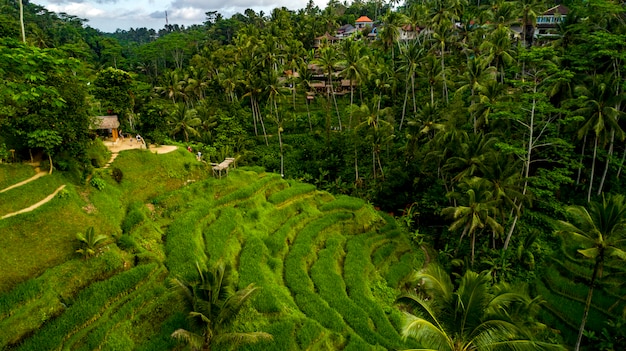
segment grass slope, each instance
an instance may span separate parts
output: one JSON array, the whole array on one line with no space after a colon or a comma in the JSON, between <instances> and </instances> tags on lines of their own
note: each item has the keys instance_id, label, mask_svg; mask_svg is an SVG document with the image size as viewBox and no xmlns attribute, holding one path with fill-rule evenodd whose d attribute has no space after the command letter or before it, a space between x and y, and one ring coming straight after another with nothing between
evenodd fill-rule
<instances>
[{"instance_id":1,"label":"grass slope","mask_svg":"<svg viewBox=\"0 0 626 351\"><path fill-rule=\"evenodd\" d=\"M118 184L110 177L110 170L102 170L94 176L104 181L104 189L68 184L67 191L36 211L0 221L0 265L6 270L0 279L0 348L24 350L49 349L87 350L166 350L181 347L169 335L177 328L187 328L186 311L167 281L173 276L191 280L196 277L196 263L211 264L221 258L233 264L240 288L252 283L261 287L260 292L242 312L233 328L240 331L266 331L274 336L274 341L242 347L248 350L340 349L353 350L385 350L419 346L403 342L398 332L401 316L393 304L398 285L411 270L422 266L423 256L412 251L406 236L398 230L393 219L383 216L361 200L347 197L334 197L309 185L283 180L279 175L242 169L231 171L227 178L217 179L210 177L210 170L183 150L160 156L140 151L122 152L111 167L122 170L123 180ZM75 233L85 230L90 226L109 237L99 256L84 261L76 253ZM47 192L50 186L66 182L61 172L44 182L37 181L15 198L37 197ZM10 170L25 176L30 172Z\"/></svg>"}]
</instances>

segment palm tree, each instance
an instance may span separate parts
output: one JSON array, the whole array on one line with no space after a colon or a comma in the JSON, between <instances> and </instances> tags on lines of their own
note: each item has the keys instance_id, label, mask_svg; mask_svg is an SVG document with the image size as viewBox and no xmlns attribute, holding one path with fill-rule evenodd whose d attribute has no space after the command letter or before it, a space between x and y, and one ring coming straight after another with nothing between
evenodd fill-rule
<instances>
[{"instance_id":1,"label":"palm tree","mask_svg":"<svg viewBox=\"0 0 626 351\"><path fill-rule=\"evenodd\" d=\"M89 227L85 233L76 233L76 239L80 242L82 247L76 250L76 252L82 254L86 258L88 258L95 255L97 250L104 242L108 237L104 235L96 235L95 232L94 227Z\"/></svg>"},{"instance_id":2,"label":"palm tree","mask_svg":"<svg viewBox=\"0 0 626 351\"><path fill-rule=\"evenodd\" d=\"M539 11L545 9L544 0L521 0L518 2L519 10L522 15L522 40L528 47L532 42L532 33L529 33L529 29L531 29L534 27Z\"/></svg>"},{"instance_id":3,"label":"palm tree","mask_svg":"<svg viewBox=\"0 0 626 351\"><path fill-rule=\"evenodd\" d=\"M341 47L342 51L341 56L344 58L337 64L343 69L340 73L344 78L349 80L350 92L350 105L353 105L354 86L360 83L364 78L366 74L366 64L368 57L366 53L366 48L361 41L343 40ZM349 124L348 128L352 128L352 114L350 114Z\"/></svg>"},{"instance_id":4,"label":"palm tree","mask_svg":"<svg viewBox=\"0 0 626 351\"><path fill-rule=\"evenodd\" d=\"M584 100L584 106L574 112L588 118L578 132L578 137L582 138L591 132L594 134L594 146L591 172L587 197L588 203L591 199L591 195L593 184L598 145L600 141L605 142L611 139L611 146L615 136L622 140L626 137L626 133L622 129L618 123L618 118L624 114L616 108L625 97L621 94L615 94L614 86L609 77L598 75L593 78L589 84L577 86L575 90Z\"/></svg>"},{"instance_id":5,"label":"palm tree","mask_svg":"<svg viewBox=\"0 0 626 351\"><path fill-rule=\"evenodd\" d=\"M384 51L392 50L392 58L394 58L394 48L400 36L400 30L404 25L408 23L408 18L403 14L389 9L385 15L382 20L383 23L380 32L381 41L383 45Z\"/></svg>"},{"instance_id":6,"label":"palm tree","mask_svg":"<svg viewBox=\"0 0 626 351\"><path fill-rule=\"evenodd\" d=\"M197 127L202 123L201 119L197 117L197 111L194 109L190 109L183 103L177 103L174 111L169 115L168 124L171 128L170 133L173 136L182 132L185 138L185 142L189 142L189 134L199 136L199 132L194 128Z\"/></svg>"},{"instance_id":7,"label":"palm tree","mask_svg":"<svg viewBox=\"0 0 626 351\"><path fill-rule=\"evenodd\" d=\"M489 62L495 66L500 76L500 82L504 84L505 68L513 63L514 59L514 50L511 44L511 30L508 26L498 25L480 46L480 50L487 53Z\"/></svg>"},{"instance_id":8,"label":"palm tree","mask_svg":"<svg viewBox=\"0 0 626 351\"><path fill-rule=\"evenodd\" d=\"M475 175L475 174L494 153L494 145L498 139L489 135L485 135L481 134L464 134L462 139L459 140L459 143L453 152L452 156L448 158L443 169L450 172L454 175L452 180L457 182Z\"/></svg>"},{"instance_id":9,"label":"palm tree","mask_svg":"<svg viewBox=\"0 0 626 351\"><path fill-rule=\"evenodd\" d=\"M491 116L498 104L506 95L505 86L498 81L492 80L494 81L488 81L485 85L477 86L478 97L476 102L467 109L472 114L474 122L474 130L476 131L484 125L488 125Z\"/></svg>"},{"instance_id":10,"label":"palm tree","mask_svg":"<svg viewBox=\"0 0 626 351\"><path fill-rule=\"evenodd\" d=\"M341 116L340 116L333 87L333 83L332 78L333 77L338 60L337 56L337 52L334 47L330 46L326 46L320 50L319 57L313 60L313 62L321 66L327 77L330 88L329 94L331 95L334 102L335 107L338 119L338 123L340 131L342 129L341 120Z\"/></svg>"},{"instance_id":11,"label":"palm tree","mask_svg":"<svg viewBox=\"0 0 626 351\"><path fill-rule=\"evenodd\" d=\"M359 119L363 118L363 122L356 126L355 133L365 129L365 139L371 143L372 151L372 172L373 178L377 178L377 169L380 170L381 177L384 178L384 174L380 156L382 146L393 139L393 125L381 117L387 117L392 113L390 108L379 109L378 107L362 105L355 109ZM355 168L356 166L356 148L355 150ZM376 105L376 98L373 104Z\"/></svg>"},{"instance_id":12,"label":"palm tree","mask_svg":"<svg viewBox=\"0 0 626 351\"><path fill-rule=\"evenodd\" d=\"M568 212L572 217L572 222L559 221L559 233L572 239L580 245L578 251L584 258L592 259L594 263L592 274L589 283L589 289L582 318L575 350L579 350L586 323L596 281L602 277L603 267L606 260L615 258L626 261L626 202L624 196L615 194L601 200L602 202L590 202L587 208L580 206L574 206L568 207Z\"/></svg>"},{"instance_id":13,"label":"palm tree","mask_svg":"<svg viewBox=\"0 0 626 351\"><path fill-rule=\"evenodd\" d=\"M253 283L240 290L234 291L230 267L220 260L211 270L202 269L197 265L200 280L190 283L177 278L172 279L173 286L180 291L181 296L187 301L191 310L189 314L191 321L195 323L193 327L194 331L179 328L170 335L175 338L186 341L193 350L211 350L213 346L220 344L226 344L231 346L246 343L253 343L265 340L271 340L273 336L264 332L232 332L227 329L236 318L239 312L246 302L259 290Z\"/></svg>"},{"instance_id":14,"label":"palm tree","mask_svg":"<svg viewBox=\"0 0 626 351\"><path fill-rule=\"evenodd\" d=\"M460 191L450 192L447 196L453 198L459 202L459 205L448 207L442 210L442 214L455 220L449 227L449 231L456 231L463 228L459 241L459 246L463 238L468 234L471 238L471 262L473 266L475 254L476 231L488 227L495 238L503 233L503 227L496 219L499 209L500 204L502 200L496 196L490 188L489 184L486 180L476 177L465 180L459 184Z\"/></svg>"},{"instance_id":15,"label":"palm tree","mask_svg":"<svg viewBox=\"0 0 626 351\"><path fill-rule=\"evenodd\" d=\"M423 346L422 350L454 351L477 350L565 350L562 346L533 340L533 333L542 327L537 323L528 322L539 310L540 299L529 297L524 287L516 287L503 283L492 285L490 272L477 273L468 270L460 279L459 285L456 289L448 274L438 265L432 264L412 277L419 293L409 292L400 297L397 301L411 311L405 311L405 318L402 334L404 338L413 337Z\"/></svg>"},{"instance_id":16,"label":"palm tree","mask_svg":"<svg viewBox=\"0 0 626 351\"><path fill-rule=\"evenodd\" d=\"M164 80L162 86L155 87L154 89L161 94L172 100L173 103L176 103L179 97L185 97L184 87L184 83L181 79L179 70L174 70L172 71L167 71L163 74Z\"/></svg>"},{"instance_id":17,"label":"palm tree","mask_svg":"<svg viewBox=\"0 0 626 351\"><path fill-rule=\"evenodd\" d=\"M524 191L522 184L523 177L519 170L521 161L515 159L510 155L506 155L502 153L496 153L487 159L480 167L480 171L482 174L482 178L489 182L492 191L495 195L497 199L501 200L500 211L501 220L504 224L508 219L506 215L507 212L515 215L514 224L521 213L521 204L528 200L528 196ZM512 228L510 228L503 245L503 250L507 250L512 234Z\"/></svg>"},{"instance_id":18,"label":"palm tree","mask_svg":"<svg viewBox=\"0 0 626 351\"><path fill-rule=\"evenodd\" d=\"M473 116L474 133L477 133L478 123L477 125L476 111L471 108L476 102L475 96L480 91L485 91L487 87L486 83L495 81L496 75L496 69L492 66L488 66L489 62L483 57L469 58L468 56L467 63L467 67L462 76L461 86L457 91L457 93L463 93L469 90L470 92L470 111Z\"/></svg>"},{"instance_id":19,"label":"palm tree","mask_svg":"<svg viewBox=\"0 0 626 351\"><path fill-rule=\"evenodd\" d=\"M401 130L403 125L409 93L409 81L411 85L411 93L413 104L413 113L417 113L417 106L415 92L415 78L420 62L424 56L425 51L422 45L421 45L416 41L411 41L403 45L400 45L400 52L399 56L400 60L400 70L406 73L405 80L406 80L405 87L405 95L403 104L402 115L399 130Z\"/></svg>"}]
</instances>

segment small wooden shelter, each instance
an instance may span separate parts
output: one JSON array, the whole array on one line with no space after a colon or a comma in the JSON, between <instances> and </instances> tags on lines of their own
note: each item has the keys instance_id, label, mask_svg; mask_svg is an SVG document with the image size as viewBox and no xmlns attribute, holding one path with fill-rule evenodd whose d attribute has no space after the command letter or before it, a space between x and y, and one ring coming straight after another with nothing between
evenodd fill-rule
<instances>
[{"instance_id":1,"label":"small wooden shelter","mask_svg":"<svg viewBox=\"0 0 626 351\"><path fill-rule=\"evenodd\" d=\"M118 131L120 124L117 115L110 115L106 116L95 116L91 129L100 130L106 130L110 132L114 141L118 141L119 135Z\"/></svg>"}]
</instances>

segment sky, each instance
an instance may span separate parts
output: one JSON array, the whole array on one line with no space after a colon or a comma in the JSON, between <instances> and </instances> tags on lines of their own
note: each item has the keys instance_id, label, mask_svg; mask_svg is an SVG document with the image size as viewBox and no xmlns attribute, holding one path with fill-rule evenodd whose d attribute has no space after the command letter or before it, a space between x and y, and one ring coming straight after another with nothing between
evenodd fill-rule
<instances>
[{"instance_id":1,"label":"sky","mask_svg":"<svg viewBox=\"0 0 626 351\"><path fill-rule=\"evenodd\" d=\"M303 9L306 5L307 0L33 0L29 2L45 7L47 10L59 13L64 12L82 19L88 20L86 24L104 32L114 32L118 29L128 30L132 28L153 28L157 30L163 28L166 23L166 11L168 23L183 25L202 24L206 18L205 13L209 11L218 11L225 18L229 18L236 13L243 13L246 9L250 8L257 12L262 11L266 14L270 13L272 9L283 6L291 10ZM320 8L324 8L328 0L313 0Z\"/></svg>"}]
</instances>

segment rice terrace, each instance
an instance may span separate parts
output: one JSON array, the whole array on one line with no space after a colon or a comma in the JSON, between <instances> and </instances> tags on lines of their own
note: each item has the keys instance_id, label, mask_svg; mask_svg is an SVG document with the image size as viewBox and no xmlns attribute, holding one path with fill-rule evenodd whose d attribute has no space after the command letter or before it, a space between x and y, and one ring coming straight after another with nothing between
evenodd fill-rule
<instances>
[{"instance_id":1,"label":"rice terrace","mask_svg":"<svg viewBox=\"0 0 626 351\"><path fill-rule=\"evenodd\" d=\"M243 310L235 328L241 330L261 330L271 334L274 341L248 347L262 349L395 349L409 347L398 334L402 314L393 307L397 288L413 269L423 264L423 254L415 253L393 219L376 211L361 200L345 196L335 197L308 184L283 180L279 175L251 169L230 170L228 177L216 179L184 149L166 154L153 154L140 150L123 152L112 164L124 173L124 179L119 185L106 173L101 174L106 186L101 189L69 185L50 202L35 211L0 221L2 263L0 341L3 348L27 350L76 349L160 349L176 347L176 340L170 337L175 330L186 325L187 313L183 302L168 281L172 277L192 281L197 273L196 265L209 267L222 260L235 268L239 289L253 282L261 290ZM92 226L107 237L95 257L87 259L75 255L75 233ZM45 194L66 180L57 172L25 185L30 193ZM3 175L16 181L30 175L29 166L0 165ZM2 194L3 212L12 211L6 204L15 203L20 194L13 196L9 191ZM45 236L34 235L46 227ZM24 255L27 250L42 253ZM59 214L67 220L58 221Z\"/></svg>"}]
</instances>

